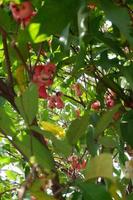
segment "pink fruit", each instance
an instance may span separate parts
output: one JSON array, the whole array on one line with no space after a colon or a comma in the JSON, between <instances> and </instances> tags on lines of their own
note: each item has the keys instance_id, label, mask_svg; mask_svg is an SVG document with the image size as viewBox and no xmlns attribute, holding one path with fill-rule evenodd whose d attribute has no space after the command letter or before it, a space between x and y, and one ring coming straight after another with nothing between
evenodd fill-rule
<instances>
[{"instance_id":1,"label":"pink fruit","mask_svg":"<svg viewBox=\"0 0 133 200\"><path fill-rule=\"evenodd\" d=\"M47 63L49 64L38 65L34 67L33 76L33 78L32 79L35 84L37 84L38 88L39 94L40 97L45 99L49 96L48 95L46 91L47 88L53 84L53 76L55 72L56 68L56 66L52 63ZM49 106L52 107L54 106Z\"/></svg>"},{"instance_id":2,"label":"pink fruit","mask_svg":"<svg viewBox=\"0 0 133 200\"><path fill-rule=\"evenodd\" d=\"M63 95L59 92L57 93L56 94L56 95L49 96L48 99L48 107L52 109L55 108L61 109L64 108L64 103L61 97Z\"/></svg>"},{"instance_id":3,"label":"pink fruit","mask_svg":"<svg viewBox=\"0 0 133 200\"><path fill-rule=\"evenodd\" d=\"M96 100L98 101L96 101L91 104L91 108L97 111L99 111L99 110L101 106L100 101Z\"/></svg>"},{"instance_id":4,"label":"pink fruit","mask_svg":"<svg viewBox=\"0 0 133 200\"><path fill-rule=\"evenodd\" d=\"M10 8L14 19L25 27L29 23L31 19L36 13L33 9L31 2L27 1L24 2L20 4L16 4L12 2L10 4Z\"/></svg>"}]
</instances>

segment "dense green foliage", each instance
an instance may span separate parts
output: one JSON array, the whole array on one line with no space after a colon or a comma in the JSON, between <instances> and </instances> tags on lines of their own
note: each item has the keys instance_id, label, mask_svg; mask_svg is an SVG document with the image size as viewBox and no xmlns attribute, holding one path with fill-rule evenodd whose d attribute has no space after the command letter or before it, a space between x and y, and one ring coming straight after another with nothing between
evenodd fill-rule
<instances>
[{"instance_id":1,"label":"dense green foliage","mask_svg":"<svg viewBox=\"0 0 133 200\"><path fill-rule=\"evenodd\" d=\"M46 0L18 1L0 0L0 199L5 200L22 200L53 200L57 199L78 200L133 200L133 127L133 14L133 0Z\"/></svg>"}]
</instances>

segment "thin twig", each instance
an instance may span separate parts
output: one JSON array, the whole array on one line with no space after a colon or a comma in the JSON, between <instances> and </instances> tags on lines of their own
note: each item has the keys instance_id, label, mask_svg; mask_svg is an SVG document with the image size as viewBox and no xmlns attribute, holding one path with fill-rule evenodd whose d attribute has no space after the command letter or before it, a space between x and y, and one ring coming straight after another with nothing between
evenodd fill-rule
<instances>
[{"instance_id":1,"label":"thin twig","mask_svg":"<svg viewBox=\"0 0 133 200\"><path fill-rule=\"evenodd\" d=\"M0 96L4 97L5 99L9 101L15 110L18 111L18 110L14 101L14 98L16 95L13 90L11 90L10 86L6 86L8 85L2 80L4 79L0 79Z\"/></svg>"},{"instance_id":2,"label":"thin twig","mask_svg":"<svg viewBox=\"0 0 133 200\"><path fill-rule=\"evenodd\" d=\"M38 63L40 59L42 48L44 43L43 41L40 45L38 52L37 58L35 63L34 65L35 67Z\"/></svg>"},{"instance_id":3,"label":"thin twig","mask_svg":"<svg viewBox=\"0 0 133 200\"><path fill-rule=\"evenodd\" d=\"M84 102L82 101L80 101L71 96L64 94L62 95L80 104L81 105L85 108L86 106Z\"/></svg>"},{"instance_id":4,"label":"thin twig","mask_svg":"<svg viewBox=\"0 0 133 200\"><path fill-rule=\"evenodd\" d=\"M32 170L27 177L24 183L23 183L18 191L18 200L23 200L23 196L24 197L27 190L30 185L31 183L32 185L32 181L33 182L35 178L36 170L37 166L33 166L32 169Z\"/></svg>"}]
</instances>

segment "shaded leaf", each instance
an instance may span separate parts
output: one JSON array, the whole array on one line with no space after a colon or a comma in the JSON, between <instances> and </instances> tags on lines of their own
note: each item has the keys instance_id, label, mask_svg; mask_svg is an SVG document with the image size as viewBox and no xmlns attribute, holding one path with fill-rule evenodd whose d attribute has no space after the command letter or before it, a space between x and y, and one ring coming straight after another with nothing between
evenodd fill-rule
<instances>
[{"instance_id":1,"label":"shaded leaf","mask_svg":"<svg viewBox=\"0 0 133 200\"><path fill-rule=\"evenodd\" d=\"M131 139L133 135L133 128L132 130L133 124L133 111L130 111L128 112L123 116L120 126L122 136L123 140L127 142L127 143L133 147L133 140Z\"/></svg>"},{"instance_id":2,"label":"shaded leaf","mask_svg":"<svg viewBox=\"0 0 133 200\"><path fill-rule=\"evenodd\" d=\"M77 184L81 190L82 191L83 199L84 200L88 200L86 199L93 200L112 200L111 196L104 186L99 185L92 183L82 182Z\"/></svg>"},{"instance_id":3,"label":"shaded leaf","mask_svg":"<svg viewBox=\"0 0 133 200\"><path fill-rule=\"evenodd\" d=\"M25 120L28 124L31 124L37 113L38 107L38 95L37 86L35 84L31 84L25 91L21 96L17 97L16 96L15 102L19 111L20 111L20 113Z\"/></svg>"},{"instance_id":4,"label":"shaded leaf","mask_svg":"<svg viewBox=\"0 0 133 200\"><path fill-rule=\"evenodd\" d=\"M42 24L41 30L44 30L45 33L50 34L60 34L65 28L68 24L72 22L75 17L76 19L76 16L80 1L78 0L72 0L70 1L66 0L62 1L58 0L46 0L44 6L39 10L38 15L35 20ZM68 12L69 10L69 14L68 16ZM57 22L58 19L58 24Z\"/></svg>"},{"instance_id":5,"label":"shaded leaf","mask_svg":"<svg viewBox=\"0 0 133 200\"><path fill-rule=\"evenodd\" d=\"M66 134L66 138L67 137L70 144L72 145L77 143L77 142L80 138L81 137L86 133L89 122L89 118L88 114L85 114L84 116L80 118L73 121L72 122L70 125Z\"/></svg>"},{"instance_id":6,"label":"shaded leaf","mask_svg":"<svg viewBox=\"0 0 133 200\"><path fill-rule=\"evenodd\" d=\"M92 156L95 156L97 153L98 146L95 140L95 131L93 126L91 124L88 128L86 138L87 147L89 151Z\"/></svg>"},{"instance_id":7,"label":"shaded leaf","mask_svg":"<svg viewBox=\"0 0 133 200\"><path fill-rule=\"evenodd\" d=\"M122 34L125 35L126 39L130 42L131 45L133 45L133 41L131 28L130 19L129 13L127 8L123 7L121 7L113 3L113 1L108 0L104 0L100 1L98 0L99 3L103 10L104 10L107 17L110 21L117 26Z\"/></svg>"},{"instance_id":8,"label":"shaded leaf","mask_svg":"<svg viewBox=\"0 0 133 200\"><path fill-rule=\"evenodd\" d=\"M105 111L107 112L103 114L99 120L96 126L95 133L96 131L96 135L98 135L104 131L108 126L112 120L113 117L116 112L117 112L121 105L119 104L116 105L111 109L107 111Z\"/></svg>"},{"instance_id":9,"label":"shaded leaf","mask_svg":"<svg viewBox=\"0 0 133 200\"><path fill-rule=\"evenodd\" d=\"M133 198L133 193L132 193L128 195L126 200L132 200Z\"/></svg>"}]
</instances>

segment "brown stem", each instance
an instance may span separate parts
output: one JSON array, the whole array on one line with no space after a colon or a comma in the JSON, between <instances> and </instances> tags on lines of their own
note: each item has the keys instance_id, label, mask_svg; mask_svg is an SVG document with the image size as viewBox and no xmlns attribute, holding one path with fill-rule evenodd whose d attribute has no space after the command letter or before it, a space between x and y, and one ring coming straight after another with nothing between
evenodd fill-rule
<instances>
[{"instance_id":1,"label":"brown stem","mask_svg":"<svg viewBox=\"0 0 133 200\"><path fill-rule=\"evenodd\" d=\"M34 180L36 172L36 166L33 166L31 171L27 177L24 183L23 183L18 191L18 200L23 200L24 197L29 185L31 185Z\"/></svg>"},{"instance_id":2,"label":"brown stem","mask_svg":"<svg viewBox=\"0 0 133 200\"><path fill-rule=\"evenodd\" d=\"M16 96L15 92L9 87L11 86L7 86L7 85L1 78L0 81L0 96L2 96L7 100L10 102L14 109L18 111L18 110L14 101L14 97Z\"/></svg>"},{"instance_id":3,"label":"brown stem","mask_svg":"<svg viewBox=\"0 0 133 200\"><path fill-rule=\"evenodd\" d=\"M7 35L6 31L3 31L5 30L1 27L0 26L0 30L2 37L3 46L4 50L3 48L5 57L6 66L8 77L9 84L12 89L13 87L13 79L11 69L11 65L9 55L7 41Z\"/></svg>"}]
</instances>

